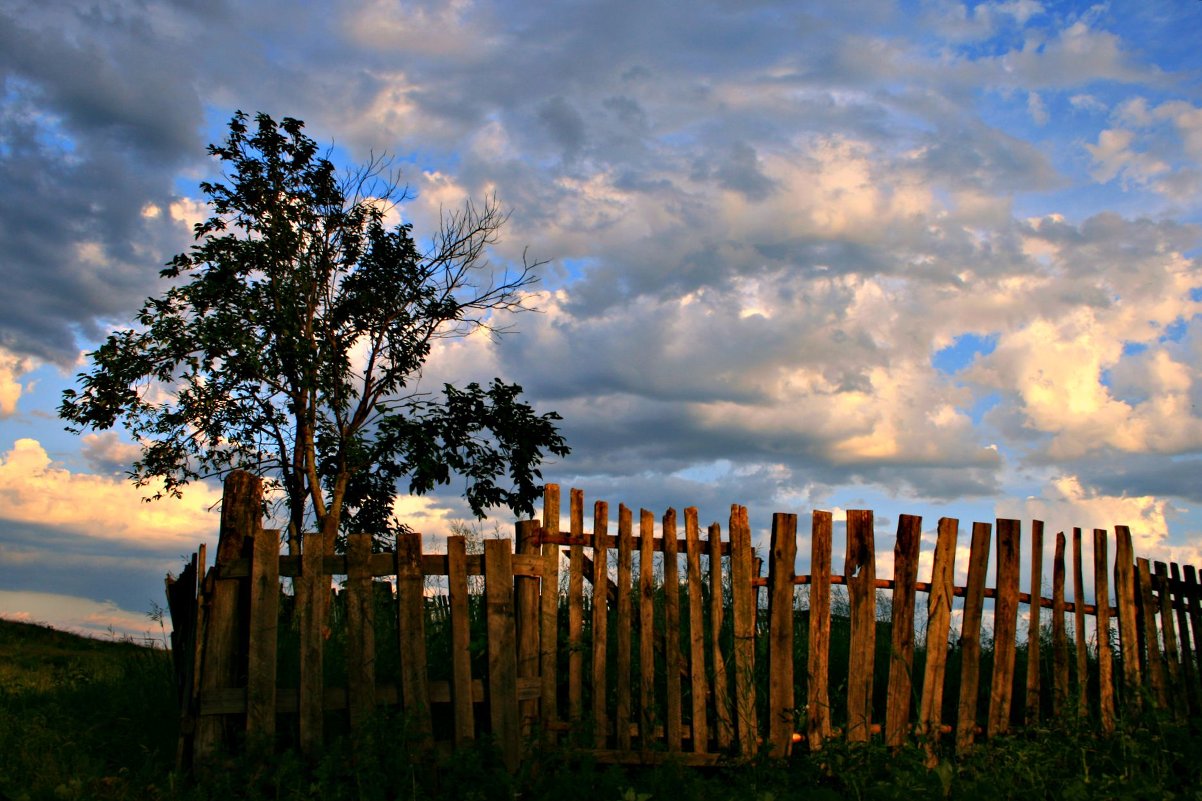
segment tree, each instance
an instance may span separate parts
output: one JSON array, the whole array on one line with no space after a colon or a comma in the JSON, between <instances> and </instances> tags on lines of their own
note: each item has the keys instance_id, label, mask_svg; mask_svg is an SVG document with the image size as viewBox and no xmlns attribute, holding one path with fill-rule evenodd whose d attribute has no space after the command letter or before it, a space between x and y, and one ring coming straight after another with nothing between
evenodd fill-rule
<instances>
[{"instance_id":1,"label":"tree","mask_svg":"<svg viewBox=\"0 0 1202 801\"><path fill-rule=\"evenodd\" d=\"M159 485L152 498L179 494L187 483L241 468L259 474L287 509L289 550L295 550L305 526L316 526L331 553L335 537L343 531L391 532L405 527L391 513L399 484L418 494L462 476L473 513L504 504L518 513L531 513L543 454L567 455L554 412L539 414L520 399L521 387L494 378L490 385L444 386L440 395L418 391L416 384L435 341L483 330L499 332L498 314L523 310L537 263L497 268L486 257L507 217L494 198L446 215L426 249L419 250L408 223L385 227L385 214L407 196L379 157L342 178L296 119L257 115L253 123L240 111L230 120L227 140L208 149L224 166L226 183L201 183L213 216L195 226L195 244L160 271L170 288L144 303L132 328L115 332L92 354L90 370L79 375L80 391L66 390L59 411L71 431L124 426L143 450L128 473L138 486Z\"/></svg>"}]
</instances>

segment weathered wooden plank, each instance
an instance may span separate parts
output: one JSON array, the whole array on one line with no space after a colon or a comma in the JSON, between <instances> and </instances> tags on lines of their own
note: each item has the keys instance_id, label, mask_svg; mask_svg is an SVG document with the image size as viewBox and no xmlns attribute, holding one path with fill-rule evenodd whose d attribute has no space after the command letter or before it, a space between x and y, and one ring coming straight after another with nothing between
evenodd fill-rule
<instances>
[{"instance_id":1,"label":"weathered wooden plank","mask_svg":"<svg viewBox=\"0 0 1202 801\"><path fill-rule=\"evenodd\" d=\"M1040 685L1041 607L1040 601L1042 583L1043 542L1044 522L1039 520L1033 520L1031 540L1031 574L1030 592L1032 600L1029 607L1027 642L1028 642L1025 721L1028 726L1038 725L1040 717L1041 690Z\"/></svg>"},{"instance_id":2,"label":"weathered wooden plank","mask_svg":"<svg viewBox=\"0 0 1202 801\"><path fill-rule=\"evenodd\" d=\"M568 711L570 722L579 723L583 716L583 659L584 655L583 640L583 545L575 544L569 549L568 610ZM570 489L570 534L577 539L584 539L583 513L584 501L583 491L579 489Z\"/></svg>"},{"instance_id":3,"label":"weathered wooden plank","mask_svg":"<svg viewBox=\"0 0 1202 801\"><path fill-rule=\"evenodd\" d=\"M693 752L704 753L708 747L708 730L706 712L706 700L708 689L706 678L703 579L701 571L698 512L695 507L685 508L686 576L688 594L690 699L691 703L690 726Z\"/></svg>"},{"instance_id":4,"label":"weathered wooden plank","mask_svg":"<svg viewBox=\"0 0 1202 801\"><path fill-rule=\"evenodd\" d=\"M992 527L989 523L974 522L971 541L961 633L961 675L956 734L956 753L964 753L971 747L976 729L981 651L980 636L983 611L984 593Z\"/></svg>"},{"instance_id":5,"label":"weathered wooden plank","mask_svg":"<svg viewBox=\"0 0 1202 801\"><path fill-rule=\"evenodd\" d=\"M488 661L488 701L493 738L509 770L516 771L520 760L521 727L518 695L517 634L515 628L513 577L511 559L511 541L504 539L486 539L484 556Z\"/></svg>"},{"instance_id":6,"label":"weathered wooden plank","mask_svg":"<svg viewBox=\"0 0 1202 801\"><path fill-rule=\"evenodd\" d=\"M902 747L910 729L910 720L914 647L914 630L915 598L921 529L921 517L903 514L899 518L894 553L894 585L892 597L892 615L890 661L885 728L886 744L892 747Z\"/></svg>"},{"instance_id":7,"label":"weathered wooden plank","mask_svg":"<svg viewBox=\"0 0 1202 801\"><path fill-rule=\"evenodd\" d=\"M1170 587L1176 619L1178 646L1180 651L1182 680L1185 686L1189 708L1194 711L1199 710L1200 702L1194 666L1193 652L1197 644L1191 641L1190 625L1188 617L1188 603L1185 593L1185 586L1181 577L1181 570L1178 563L1174 562L1170 564Z\"/></svg>"},{"instance_id":8,"label":"weathered wooden plank","mask_svg":"<svg viewBox=\"0 0 1202 801\"><path fill-rule=\"evenodd\" d=\"M656 722L654 647L655 634L654 629L654 516L649 510L640 509L639 620L639 733L641 750L649 750L652 744Z\"/></svg>"},{"instance_id":9,"label":"weathered wooden plank","mask_svg":"<svg viewBox=\"0 0 1202 801\"><path fill-rule=\"evenodd\" d=\"M1183 566L1184 580L1184 593L1190 624L1194 634L1196 647L1194 653L1197 670L1200 680L1202 680L1202 643L1197 642L1202 638L1202 596L1197 580L1196 571L1193 565L1187 565Z\"/></svg>"},{"instance_id":10,"label":"weathered wooden plank","mask_svg":"<svg viewBox=\"0 0 1202 801\"><path fill-rule=\"evenodd\" d=\"M467 561L466 542L464 536L449 536L447 542L448 570L448 593L450 604L450 619L451 629L450 656L452 668L451 693L453 708L454 741L457 747L462 747L475 739L475 730L471 670L469 592L466 565Z\"/></svg>"},{"instance_id":11,"label":"weathered wooden plank","mask_svg":"<svg viewBox=\"0 0 1202 801\"><path fill-rule=\"evenodd\" d=\"M413 733L426 746L432 733L432 721L428 698L428 665L425 630L424 579L422 572L422 535L416 531L398 534L396 541L396 557L398 632L398 645L400 653L402 704Z\"/></svg>"},{"instance_id":12,"label":"weathered wooden plank","mask_svg":"<svg viewBox=\"0 0 1202 801\"><path fill-rule=\"evenodd\" d=\"M317 753L323 745L324 647L328 616L328 597L330 593L330 577L322 571L325 541L319 534L309 533L302 540L302 575L297 588L297 612L299 620L299 643L300 653L298 706L299 739L302 752L309 755Z\"/></svg>"},{"instance_id":13,"label":"weathered wooden plank","mask_svg":"<svg viewBox=\"0 0 1202 801\"><path fill-rule=\"evenodd\" d=\"M1053 684L1052 713L1055 718L1059 718L1065 711L1069 697L1069 667L1068 648L1065 621L1065 605L1064 594L1066 573L1065 560L1066 539L1063 532L1058 532L1056 536L1053 566L1053 597L1052 620L1053 664Z\"/></svg>"},{"instance_id":14,"label":"weathered wooden plank","mask_svg":"<svg viewBox=\"0 0 1202 801\"><path fill-rule=\"evenodd\" d=\"M1159 606L1153 595L1153 587L1151 570L1149 560L1141 557L1136 559L1136 573L1138 588L1142 602L1141 609L1144 625L1147 665L1153 700L1159 709L1168 709L1169 705L1168 683L1165 666L1162 658L1156 618Z\"/></svg>"},{"instance_id":15,"label":"weathered wooden plank","mask_svg":"<svg viewBox=\"0 0 1202 801\"><path fill-rule=\"evenodd\" d=\"M754 666L755 644L755 589L752 585L753 571L753 557L747 508L732 504L730 523L731 553L731 582L734 650L735 720L739 753L745 757L751 756L758 746L758 726L755 702L755 679Z\"/></svg>"},{"instance_id":16,"label":"weathered wooden plank","mask_svg":"<svg viewBox=\"0 0 1202 801\"><path fill-rule=\"evenodd\" d=\"M1075 638L1077 678L1077 715L1084 720L1088 714L1088 705L1087 638L1084 607L1085 599L1082 553L1082 530L1078 527L1073 527L1074 600Z\"/></svg>"},{"instance_id":17,"label":"weathered wooden plank","mask_svg":"<svg viewBox=\"0 0 1202 801\"><path fill-rule=\"evenodd\" d=\"M246 686L247 650L241 627L242 608L248 603L250 590L244 579L219 579L222 566L245 555L245 548L260 529L262 489L258 478L245 471L235 470L225 479L219 536L204 636L203 661L200 666L200 691ZM197 760L205 760L230 740L234 733L246 726L245 721L218 717L205 717L198 720L194 743L194 755Z\"/></svg>"},{"instance_id":18,"label":"weathered wooden plank","mask_svg":"<svg viewBox=\"0 0 1202 801\"><path fill-rule=\"evenodd\" d=\"M829 660L831 625L830 620L830 598L832 551L832 514L825 511L814 511L812 515L811 552L811 582L809 594L809 619L807 669L807 741L811 750L819 750L825 741L831 737L831 713L829 695Z\"/></svg>"},{"instance_id":19,"label":"weathered wooden plank","mask_svg":"<svg viewBox=\"0 0 1202 801\"><path fill-rule=\"evenodd\" d=\"M1103 732L1110 735L1115 729L1115 708L1113 675L1108 577L1109 573L1107 534L1106 529L1094 529L1094 561L1095 595L1097 612L1096 621L1096 638L1097 648L1099 699L1099 717Z\"/></svg>"},{"instance_id":20,"label":"weathered wooden plank","mask_svg":"<svg viewBox=\"0 0 1202 801\"><path fill-rule=\"evenodd\" d=\"M708 527L707 538L709 548L710 606L710 635L713 695L715 711L715 738L719 750L724 751L730 747L733 739L733 720L731 712L731 701L728 690L726 661L721 648L721 636L724 620L724 590L720 525L715 522Z\"/></svg>"},{"instance_id":21,"label":"weathered wooden plank","mask_svg":"<svg viewBox=\"0 0 1202 801\"><path fill-rule=\"evenodd\" d=\"M619 592L617 606L617 645L615 730L618 750L628 751L631 747L630 731L631 713L631 672L632 666L631 651L633 631L632 610L632 575L633 539L631 510L624 505L619 505L618 562L617 581Z\"/></svg>"},{"instance_id":22,"label":"weathered wooden plank","mask_svg":"<svg viewBox=\"0 0 1202 801\"><path fill-rule=\"evenodd\" d=\"M539 667L543 690L540 705L540 716L543 738L550 743L557 742L556 725L558 718L558 633L559 587L559 550L556 544L544 541L541 547L544 564L544 570L539 587L540 612ZM544 489L543 523L540 536L545 533L552 538L559 535L560 505L559 485L549 483Z\"/></svg>"},{"instance_id":23,"label":"weathered wooden plank","mask_svg":"<svg viewBox=\"0 0 1202 801\"><path fill-rule=\"evenodd\" d=\"M1014 679L1018 601L1021 566L1021 525L1019 520L999 519L997 523L996 556L996 572L997 594L994 618L994 659L987 730L988 736L992 737L1009 731Z\"/></svg>"},{"instance_id":24,"label":"weathered wooden plank","mask_svg":"<svg viewBox=\"0 0 1202 801\"><path fill-rule=\"evenodd\" d=\"M917 733L926 748L928 765L934 761L937 753L936 747L942 728L944 684L948 654L948 641L953 597L955 552L958 533L958 520L944 517L939 520L936 548L934 552L927 611L926 648L927 652Z\"/></svg>"},{"instance_id":25,"label":"weathered wooden plank","mask_svg":"<svg viewBox=\"0 0 1202 801\"><path fill-rule=\"evenodd\" d=\"M679 568L677 545L677 521L675 509L668 509L662 519L662 535L664 539L663 584L664 604L665 738L669 752L681 751L682 727L681 675L683 666L680 647Z\"/></svg>"},{"instance_id":26,"label":"weathered wooden plank","mask_svg":"<svg viewBox=\"0 0 1202 801\"><path fill-rule=\"evenodd\" d=\"M874 670L876 611L876 596L873 512L869 510L847 510L847 540L844 574L847 582L850 608L850 645L848 686L847 741L852 742L868 742L872 720L872 697Z\"/></svg>"},{"instance_id":27,"label":"weathered wooden plank","mask_svg":"<svg viewBox=\"0 0 1202 801\"><path fill-rule=\"evenodd\" d=\"M1134 556L1130 531L1127 526L1116 525L1116 553L1114 569L1114 582L1123 673L1123 694L1124 704L1129 713L1137 713L1142 705L1140 658L1140 649L1137 631L1137 612Z\"/></svg>"},{"instance_id":28,"label":"weathered wooden plank","mask_svg":"<svg viewBox=\"0 0 1202 801\"><path fill-rule=\"evenodd\" d=\"M367 533L354 533L347 536L346 627L346 659L349 719L352 730L365 724L373 715L375 704L375 674L374 605L371 569L372 536Z\"/></svg>"},{"instance_id":29,"label":"weathered wooden plank","mask_svg":"<svg viewBox=\"0 0 1202 801\"><path fill-rule=\"evenodd\" d=\"M517 665L519 679L534 679L539 677L539 649L540 627L539 580L525 575L520 576L515 564L514 576L517 636ZM541 567L543 563L539 542L541 526L537 520L525 520L516 522L517 553L512 560L516 562L522 557L538 561ZM519 706L523 739L532 735L539 714L539 703L534 700L523 700Z\"/></svg>"},{"instance_id":30,"label":"weathered wooden plank","mask_svg":"<svg viewBox=\"0 0 1202 801\"><path fill-rule=\"evenodd\" d=\"M793 514L775 513L772 520L768 602L769 629L768 644L768 735L767 744L773 756L784 757L791 752L794 727L794 702L793 649L794 633L793 607L796 548L797 516Z\"/></svg>"},{"instance_id":31,"label":"weathered wooden plank","mask_svg":"<svg viewBox=\"0 0 1202 801\"><path fill-rule=\"evenodd\" d=\"M608 595L608 558L607 554L608 504L602 500L594 503L594 552L592 620L593 664L592 668L593 700L593 719L595 744L598 749L608 748L607 736L609 720L607 707Z\"/></svg>"},{"instance_id":32,"label":"weathered wooden plank","mask_svg":"<svg viewBox=\"0 0 1202 801\"><path fill-rule=\"evenodd\" d=\"M279 531L265 530L256 525L252 548L252 569L250 579L250 610L247 684L248 690L247 735L273 737L276 729L276 687L278 611L280 591L278 574L279 554Z\"/></svg>"},{"instance_id":33,"label":"weathered wooden plank","mask_svg":"<svg viewBox=\"0 0 1202 801\"><path fill-rule=\"evenodd\" d=\"M1153 586L1157 593L1158 608L1160 613L1160 623L1163 635L1164 652L1169 682L1169 696L1175 699L1183 696L1180 669L1180 662L1174 617L1170 595L1168 569L1166 563L1156 560L1154 567ZM1180 719L1184 717L1183 705L1179 703L1172 703L1171 707L1175 718Z\"/></svg>"}]
</instances>

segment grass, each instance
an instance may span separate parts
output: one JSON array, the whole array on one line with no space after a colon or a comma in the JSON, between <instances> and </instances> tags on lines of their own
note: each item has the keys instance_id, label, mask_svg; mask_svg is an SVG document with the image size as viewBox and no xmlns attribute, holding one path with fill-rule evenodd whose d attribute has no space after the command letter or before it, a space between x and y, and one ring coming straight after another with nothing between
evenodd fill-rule
<instances>
[{"instance_id":1,"label":"grass","mask_svg":"<svg viewBox=\"0 0 1202 801\"><path fill-rule=\"evenodd\" d=\"M982 744L962 759L947 757L934 771L924 767L922 749L910 746L894 753L878 742L857 747L833 741L819 754L799 753L786 762L763 760L746 766L696 769L669 764L648 770L597 765L587 756L538 747L516 777L508 775L488 741L452 757L419 754L409 747L404 720L384 715L358 736L334 738L320 759L306 763L293 751L253 742L242 755L220 759L190 778L173 772L177 731L175 697L168 653L127 643L86 639L43 627L0 620L0 799L323 799L459 799L480 801L571 797L572 801L678 801L689 799L765 801L797 797L816 799L1136 799L1202 798L1202 718L1180 723L1148 719L1104 740L1070 726L1031 731Z\"/></svg>"}]
</instances>

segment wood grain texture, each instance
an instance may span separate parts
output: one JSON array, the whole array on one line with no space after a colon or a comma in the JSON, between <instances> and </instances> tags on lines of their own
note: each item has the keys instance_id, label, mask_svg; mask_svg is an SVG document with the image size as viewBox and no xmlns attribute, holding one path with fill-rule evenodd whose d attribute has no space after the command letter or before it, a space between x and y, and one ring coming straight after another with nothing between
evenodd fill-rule
<instances>
[{"instance_id":1,"label":"wood grain texture","mask_svg":"<svg viewBox=\"0 0 1202 801\"><path fill-rule=\"evenodd\" d=\"M956 732L956 753L965 753L973 743L977 721L981 650L980 638L986 576L988 565L992 525L974 521L972 534L961 633L961 675Z\"/></svg>"},{"instance_id":2,"label":"wood grain texture","mask_svg":"<svg viewBox=\"0 0 1202 801\"><path fill-rule=\"evenodd\" d=\"M848 685L847 738L848 742L867 742L871 733L876 624L876 592L873 512L869 510L847 510L847 538L844 574L848 587L850 610L850 644Z\"/></svg>"},{"instance_id":3,"label":"wood grain texture","mask_svg":"<svg viewBox=\"0 0 1202 801\"><path fill-rule=\"evenodd\" d=\"M511 544L510 540L488 539L484 543L485 551L484 555L488 665L488 700L492 735L507 767L511 772L517 769L521 756L521 723L517 687L518 683L517 642L515 615Z\"/></svg>"},{"instance_id":4,"label":"wood grain texture","mask_svg":"<svg viewBox=\"0 0 1202 801\"><path fill-rule=\"evenodd\" d=\"M832 733L831 712L829 694L829 662L831 631L830 612L833 516L830 512L816 510L812 513L811 536L811 582L809 592L809 619L807 667L807 725L808 743L811 750L819 750Z\"/></svg>"},{"instance_id":5,"label":"wood grain texture","mask_svg":"<svg viewBox=\"0 0 1202 801\"><path fill-rule=\"evenodd\" d=\"M1031 558L1030 591L1033 601L1029 604L1027 635L1027 663L1025 721L1028 726L1037 725L1040 719L1041 697L1040 675L1041 657L1041 606L1039 602L1042 589L1043 561L1043 545L1044 523L1039 520L1033 520L1031 535Z\"/></svg>"},{"instance_id":6,"label":"wood grain texture","mask_svg":"<svg viewBox=\"0 0 1202 801\"><path fill-rule=\"evenodd\" d=\"M469 589L466 566L467 562L466 539L462 536L450 536L447 540L448 572L448 592L451 617L450 658L452 669L451 688L454 740L457 747L464 747L475 739L475 730L471 665L471 647Z\"/></svg>"},{"instance_id":7,"label":"wood grain texture","mask_svg":"<svg viewBox=\"0 0 1202 801\"><path fill-rule=\"evenodd\" d=\"M608 504L602 500L594 503L594 520L593 524L594 544L593 558L594 562L592 608L593 663L592 668L594 738L597 749L606 749L608 744L609 719L607 702L608 616Z\"/></svg>"},{"instance_id":8,"label":"wood grain texture","mask_svg":"<svg viewBox=\"0 0 1202 801\"><path fill-rule=\"evenodd\" d=\"M793 604L796 551L797 515L778 513L773 516L770 547L768 609L769 624L768 647L768 671L771 678L768 689L768 745L773 756L784 757L791 752L794 727L794 683L793 678L794 635Z\"/></svg>"},{"instance_id":9,"label":"wood grain texture","mask_svg":"<svg viewBox=\"0 0 1202 801\"><path fill-rule=\"evenodd\" d=\"M937 754L936 748L942 729L944 687L948 654L948 639L952 609L956 542L958 535L958 519L940 518L928 597L926 641L927 652L917 734L927 750L927 761L930 767Z\"/></svg>"},{"instance_id":10,"label":"wood grain texture","mask_svg":"<svg viewBox=\"0 0 1202 801\"><path fill-rule=\"evenodd\" d=\"M1133 546L1129 527L1118 524L1115 528L1116 542L1114 572L1114 587L1118 612L1118 623L1123 675L1123 704L1130 714L1138 713L1142 705L1140 654L1140 648L1137 627L1137 597Z\"/></svg>"},{"instance_id":11,"label":"wood grain texture","mask_svg":"<svg viewBox=\"0 0 1202 801\"><path fill-rule=\"evenodd\" d=\"M708 687L706 676L704 612L704 593L705 579L701 571L701 547L697 507L685 508L686 576L688 594L690 699L691 703L690 725L692 750L697 753L705 753L708 749L708 732L706 706Z\"/></svg>"},{"instance_id":12,"label":"wood grain texture","mask_svg":"<svg viewBox=\"0 0 1202 801\"><path fill-rule=\"evenodd\" d=\"M1110 734L1115 730L1115 702L1113 673L1108 576L1109 576L1107 530L1094 528L1094 565L1096 620L1096 641L1097 645L1099 717L1103 733Z\"/></svg>"},{"instance_id":13,"label":"wood grain texture","mask_svg":"<svg viewBox=\"0 0 1202 801\"><path fill-rule=\"evenodd\" d=\"M1067 635L1065 621L1065 589L1066 569L1065 560L1066 538L1063 532L1058 532L1056 536L1053 565L1052 643L1053 647L1053 683L1052 712L1054 717L1058 718L1065 713L1069 698L1069 663Z\"/></svg>"},{"instance_id":14,"label":"wood grain texture","mask_svg":"<svg viewBox=\"0 0 1202 801\"><path fill-rule=\"evenodd\" d=\"M892 616L890 658L885 726L885 744L897 748L903 745L910 730L911 699L913 691L914 625L919 548L921 540L921 517L903 514L899 516L897 534L894 551L894 584L892 598Z\"/></svg>"}]
</instances>

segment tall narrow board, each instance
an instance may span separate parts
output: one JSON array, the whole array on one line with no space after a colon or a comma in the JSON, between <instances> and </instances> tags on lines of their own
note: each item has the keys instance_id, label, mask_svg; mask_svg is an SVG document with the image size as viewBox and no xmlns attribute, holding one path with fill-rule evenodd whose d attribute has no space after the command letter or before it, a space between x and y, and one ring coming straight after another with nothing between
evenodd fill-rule
<instances>
[{"instance_id":1,"label":"tall narrow board","mask_svg":"<svg viewBox=\"0 0 1202 801\"><path fill-rule=\"evenodd\" d=\"M607 705L608 612L608 503L597 500L594 505L594 521L593 526L594 562L592 606L592 631L593 653L592 681L593 685L593 719L595 744L598 749L606 749L608 744L609 719Z\"/></svg>"},{"instance_id":2,"label":"tall narrow board","mask_svg":"<svg viewBox=\"0 0 1202 801\"><path fill-rule=\"evenodd\" d=\"M754 754L758 746L758 728L755 692L755 620L756 613L753 560L750 532L746 507L735 505L731 509L730 530L731 552L731 576L734 658L735 720L739 753L745 758Z\"/></svg>"},{"instance_id":3,"label":"tall narrow board","mask_svg":"<svg viewBox=\"0 0 1202 801\"><path fill-rule=\"evenodd\" d=\"M568 610L568 712L570 721L578 725L583 716L583 662L584 654L583 631L584 616L583 601L583 547L580 543L584 540L583 508L584 502L583 491L579 489L570 489L570 533L574 541L569 550ZM606 583L602 577L602 587Z\"/></svg>"},{"instance_id":4,"label":"tall narrow board","mask_svg":"<svg viewBox=\"0 0 1202 801\"><path fill-rule=\"evenodd\" d=\"M512 556L510 540L486 539L484 558L488 663L488 699L492 735L506 765L511 772L517 769L521 755L521 726L517 692L518 671L517 658L517 635L515 627Z\"/></svg>"},{"instance_id":5,"label":"tall narrow board","mask_svg":"<svg viewBox=\"0 0 1202 801\"><path fill-rule=\"evenodd\" d=\"M918 734L926 749L928 767L936 760L938 742L942 728L944 685L948 655L948 644L954 587L954 570L956 543L958 534L958 519L940 518L933 561L928 602L926 640L927 652L918 728Z\"/></svg>"},{"instance_id":6,"label":"tall narrow board","mask_svg":"<svg viewBox=\"0 0 1202 801\"><path fill-rule=\"evenodd\" d=\"M1115 730L1115 710L1113 668L1113 653L1111 647L1110 608L1108 578L1108 554L1107 533L1106 529L1094 529L1094 561L1097 659L1098 665L1099 713L1101 726L1104 733L1109 734Z\"/></svg>"},{"instance_id":7,"label":"tall narrow board","mask_svg":"<svg viewBox=\"0 0 1202 801\"><path fill-rule=\"evenodd\" d=\"M811 539L811 582L809 594L809 616L807 678L808 743L811 750L818 750L831 735L832 726L829 693L829 659L831 635L830 610L833 518L830 512L815 510L812 514Z\"/></svg>"},{"instance_id":8,"label":"tall narrow board","mask_svg":"<svg viewBox=\"0 0 1202 801\"><path fill-rule=\"evenodd\" d=\"M432 734L432 721L429 698L428 666L425 630L424 578L421 533L408 531L397 536L396 563L398 614L398 641L401 663L401 684L403 708L414 733L426 745Z\"/></svg>"},{"instance_id":9,"label":"tall narrow board","mask_svg":"<svg viewBox=\"0 0 1202 801\"><path fill-rule=\"evenodd\" d=\"M640 509L639 572L639 730L641 751L651 751L655 731L656 717L654 642L655 638L654 623L654 516L649 510Z\"/></svg>"},{"instance_id":10,"label":"tall narrow board","mask_svg":"<svg viewBox=\"0 0 1202 801\"><path fill-rule=\"evenodd\" d=\"M713 700L715 715L715 736L718 749L723 752L731 746L734 734L733 720L728 691L727 663L722 650L724 624L724 573L721 554L721 525L715 522L710 525L707 532L707 542L709 550L710 606L710 649L711 653Z\"/></svg>"},{"instance_id":11,"label":"tall narrow board","mask_svg":"<svg viewBox=\"0 0 1202 801\"><path fill-rule=\"evenodd\" d=\"M873 512L869 510L847 510L847 539L844 574L849 594L851 635L849 656L847 738L848 742L867 742L870 736L872 720L872 694L874 670L876 597Z\"/></svg>"},{"instance_id":12,"label":"tall narrow board","mask_svg":"<svg viewBox=\"0 0 1202 801\"><path fill-rule=\"evenodd\" d=\"M1056 536L1053 565L1052 641L1053 645L1053 685L1052 708L1053 717L1058 718L1065 713L1069 698L1069 665L1068 646L1065 619L1066 608L1065 593L1066 568L1065 561L1066 539L1063 532L1058 532Z\"/></svg>"},{"instance_id":13,"label":"tall narrow board","mask_svg":"<svg viewBox=\"0 0 1202 801\"><path fill-rule=\"evenodd\" d=\"M1142 705L1140 657L1140 650L1137 626L1136 584L1133 546L1129 528L1124 525L1116 525L1116 554L1114 568L1114 581L1123 672L1123 703L1129 713L1137 713Z\"/></svg>"},{"instance_id":14,"label":"tall narrow board","mask_svg":"<svg viewBox=\"0 0 1202 801\"><path fill-rule=\"evenodd\" d=\"M768 745L773 756L786 757L791 751L794 726L794 683L793 679L794 633L793 607L796 548L797 516L793 514L775 513L772 521L768 605L769 627L768 650L768 669L771 680L768 690Z\"/></svg>"},{"instance_id":15,"label":"tall narrow board","mask_svg":"<svg viewBox=\"0 0 1202 801\"><path fill-rule=\"evenodd\" d=\"M706 700L708 693L706 677L704 616L704 579L701 571L699 523L697 507L687 507L685 512L686 561L689 613L689 665L691 709L690 724L693 752L706 753L708 746L708 731L706 711Z\"/></svg>"},{"instance_id":16,"label":"tall narrow board","mask_svg":"<svg viewBox=\"0 0 1202 801\"><path fill-rule=\"evenodd\" d=\"M988 523L974 522L971 543L961 633L961 674L956 733L956 750L958 754L966 752L973 743L977 721L978 693L980 675L981 646L980 639L985 585L992 528Z\"/></svg>"},{"instance_id":17,"label":"tall narrow board","mask_svg":"<svg viewBox=\"0 0 1202 801\"><path fill-rule=\"evenodd\" d=\"M1044 522L1035 519L1032 523L1031 546L1030 601L1027 637L1027 660L1026 705L1025 723L1030 726L1037 725L1040 717L1040 698L1041 694L1040 679L1042 563L1043 557L1043 542Z\"/></svg>"},{"instance_id":18,"label":"tall narrow board","mask_svg":"<svg viewBox=\"0 0 1202 801\"><path fill-rule=\"evenodd\" d=\"M994 619L994 656L987 732L990 737L1009 732L1015 666L1017 618L1021 564L1021 529L1019 520L999 519L997 523L996 556L996 576L997 590Z\"/></svg>"},{"instance_id":19,"label":"tall narrow board","mask_svg":"<svg viewBox=\"0 0 1202 801\"><path fill-rule=\"evenodd\" d=\"M462 536L451 536L447 538L448 592L451 615L450 659L452 667L451 691L453 711L454 741L457 747L465 746L475 739L475 730L471 668L470 631L470 610L468 592L466 539Z\"/></svg>"},{"instance_id":20,"label":"tall narrow board","mask_svg":"<svg viewBox=\"0 0 1202 801\"><path fill-rule=\"evenodd\" d=\"M680 613L679 606L680 590L676 509L668 509L662 519L664 620L665 728L667 750L671 753L680 751L682 738L681 656L680 647Z\"/></svg>"},{"instance_id":21,"label":"tall narrow board","mask_svg":"<svg viewBox=\"0 0 1202 801\"><path fill-rule=\"evenodd\" d=\"M909 731L914 650L914 629L915 599L919 549L921 538L921 517L903 514L899 517L897 535L894 551L894 585L892 599L892 615L890 661L886 715L886 744L892 747L902 747Z\"/></svg>"},{"instance_id":22,"label":"tall narrow board","mask_svg":"<svg viewBox=\"0 0 1202 801\"><path fill-rule=\"evenodd\" d=\"M374 606L371 558L372 554L372 538L370 533L351 533L347 538L346 622L347 640L346 657L348 705L348 714L352 730L361 726L373 717L375 705L375 643Z\"/></svg>"},{"instance_id":23,"label":"tall narrow board","mask_svg":"<svg viewBox=\"0 0 1202 801\"><path fill-rule=\"evenodd\" d=\"M1084 720L1088 714L1088 688L1087 636L1084 611L1086 603L1085 597L1082 552L1082 530L1078 527L1073 528L1074 602L1075 638L1076 652L1077 684L1077 715Z\"/></svg>"},{"instance_id":24,"label":"tall narrow board","mask_svg":"<svg viewBox=\"0 0 1202 801\"><path fill-rule=\"evenodd\" d=\"M624 505L619 505L619 518L617 583L618 587L616 629L616 692L615 729L617 748L621 751L629 751L631 747L630 729L632 698L631 680L632 658L632 582L633 538L631 510Z\"/></svg>"}]
</instances>

